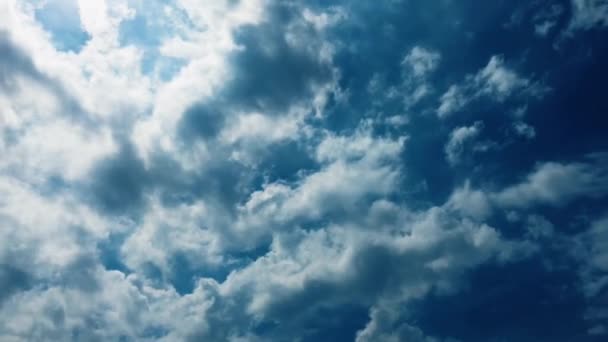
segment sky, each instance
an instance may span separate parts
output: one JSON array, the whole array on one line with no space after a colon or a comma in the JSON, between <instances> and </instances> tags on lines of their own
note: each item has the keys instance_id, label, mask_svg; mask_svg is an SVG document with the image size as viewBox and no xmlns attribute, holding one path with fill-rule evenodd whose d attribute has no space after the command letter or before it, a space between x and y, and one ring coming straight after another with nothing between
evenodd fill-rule
<instances>
[{"instance_id":1,"label":"sky","mask_svg":"<svg viewBox=\"0 0 608 342\"><path fill-rule=\"evenodd\" d=\"M608 337L608 55L608 0L436 0L350 0L0 0L0 341L353 341L357 342L556 341L606 341Z\"/></svg>"}]
</instances>

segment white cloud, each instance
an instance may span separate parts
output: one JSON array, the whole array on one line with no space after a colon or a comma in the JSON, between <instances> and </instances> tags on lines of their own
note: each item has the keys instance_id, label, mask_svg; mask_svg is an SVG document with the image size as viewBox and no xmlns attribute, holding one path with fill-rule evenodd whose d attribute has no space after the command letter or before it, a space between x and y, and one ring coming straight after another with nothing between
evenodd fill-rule
<instances>
[{"instance_id":1,"label":"white cloud","mask_svg":"<svg viewBox=\"0 0 608 342\"><path fill-rule=\"evenodd\" d=\"M474 74L467 75L462 83L451 85L445 93L440 97L440 104L437 110L437 115L441 118L445 118L453 113L461 110L471 102L482 97L488 97L494 101L499 102L504 102L508 97L519 96L525 98L542 96L547 90L547 88L538 83L520 75L506 65L502 56L495 55L490 58L487 65Z\"/></svg>"},{"instance_id":2,"label":"white cloud","mask_svg":"<svg viewBox=\"0 0 608 342\"><path fill-rule=\"evenodd\" d=\"M0 225L1 246L0 264L10 264L19 266L41 277L49 276L73 262L83 254L95 249L93 244L98 240L106 238L111 231L119 229L120 225L112 227L109 222L71 196L57 196L53 198L48 198L26 183L2 176L0 180Z\"/></svg>"},{"instance_id":3,"label":"white cloud","mask_svg":"<svg viewBox=\"0 0 608 342\"><path fill-rule=\"evenodd\" d=\"M608 3L604 0L571 0L572 15L568 30L571 33L576 30L587 30L597 26L600 27L608 26Z\"/></svg>"},{"instance_id":4,"label":"white cloud","mask_svg":"<svg viewBox=\"0 0 608 342\"><path fill-rule=\"evenodd\" d=\"M539 36L546 36L549 32L556 24L556 22L552 21L545 21L543 22L535 25L535 34Z\"/></svg>"},{"instance_id":5,"label":"white cloud","mask_svg":"<svg viewBox=\"0 0 608 342\"><path fill-rule=\"evenodd\" d=\"M226 128L220 134L220 138L221 142L227 145L233 146L231 157L245 164L255 165L265 147L275 142L287 140L297 140L301 134L305 134L306 130L303 120L306 115L306 111L298 108L286 115L278 117L271 116L258 113L244 113L236 116L228 123Z\"/></svg>"},{"instance_id":6,"label":"white cloud","mask_svg":"<svg viewBox=\"0 0 608 342\"><path fill-rule=\"evenodd\" d=\"M401 114L403 115L396 115L388 117L385 120L386 124L396 127L400 127L405 126L409 123L410 119L407 115Z\"/></svg>"},{"instance_id":7,"label":"white cloud","mask_svg":"<svg viewBox=\"0 0 608 342\"><path fill-rule=\"evenodd\" d=\"M536 135L536 131L534 127L524 122L520 121L517 121L513 123L513 128L516 134L527 139L533 139Z\"/></svg>"},{"instance_id":8,"label":"white cloud","mask_svg":"<svg viewBox=\"0 0 608 342\"><path fill-rule=\"evenodd\" d=\"M476 121L473 125L469 126L458 127L451 132L449 139L445 147L446 158L451 165L457 165L461 160L462 155L465 151L466 147L470 145L473 140L479 136L483 128L483 123L480 121Z\"/></svg>"},{"instance_id":9,"label":"white cloud","mask_svg":"<svg viewBox=\"0 0 608 342\"><path fill-rule=\"evenodd\" d=\"M348 15L338 8L315 12L300 5L258 1L213 1L178 0L174 5L122 0L78 1L80 24L90 37L79 51L61 51L35 16L43 1L2 1L0 26L9 33L0 37L0 48L23 63L6 62L1 55L0 133L0 340L86 340L245 341L286 340L301 332L302 323L324 310L353 305L370 309L370 321L357 335L357 341L392 340L434 341L408 321L399 308L434 291L451 294L461 289L464 274L482 264L511 261L530 252L530 243L509 240L487 222L496 208L521 208L538 204L560 205L578 197L601 197L607 193L605 159L566 164L544 163L520 183L493 193L471 188L470 182L454 190L444 205L408 208L401 199L408 174L403 164L407 135L397 136L394 131L379 133L364 119L357 129L334 132L319 128L327 117L323 110L333 95L344 96L332 63L336 47L327 40L326 31ZM440 109L446 115L485 95L501 102L517 94L533 95L536 84L507 67L496 55L479 71L444 93ZM409 108L434 92L429 80L442 58L438 52L416 46L403 58L400 84L386 92ZM198 105L217 109L222 122L212 135L189 140L182 136L185 115ZM273 148L286 142L299 146L311 164L287 176L268 173L259 166L279 158ZM457 164L470 146L473 151L485 148L474 143L484 127L480 122L454 129L444 150L450 163ZM159 34L157 43L132 44L121 33L121 26L140 15L170 29ZM525 222L529 239L537 242L550 237L557 230L542 216L529 215ZM601 221L591 232L590 266L605 272ZM142 67L151 58L174 58L184 65L165 78ZM98 208L96 201L106 189L122 205L139 209L124 215ZM401 128L407 124L409 115L391 115L381 122ZM512 128L523 136L534 135L534 129L520 121ZM190 293L180 294L176 289L183 280L197 282ZM261 60L263 68L235 62L243 56ZM268 70L285 65L274 80ZM195 124L211 125L204 116ZM261 89L269 94L248 97ZM256 335L266 328L271 337ZM233 90L247 81L251 86ZM271 25L278 17L281 27Z\"/></svg>"},{"instance_id":10,"label":"white cloud","mask_svg":"<svg viewBox=\"0 0 608 342\"><path fill-rule=\"evenodd\" d=\"M465 106L469 103L471 99L466 96L461 88L457 85L453 85L440 97L440 105L438 108L437 113L440 118L446 117L452 113L459 110Z\"/></svg>"},{"instance_id":11,"label":"white cloud","mask_svg":"<svg viewBox=\"0 0 608 342\"><path fill-rule=\"evenodd\" d=\"M116 152L117 148L108 129L98 132L87 132L86 128L71 125L65 120L46 123L39 121L29 129L13 143L6 146L0 145L0 150L7 157L0 161L0 170L16 174L21 178L35 183L42 184L50 177L62 177L69 181L82 180L97 161Z\"/></svg>"},{"instance_id":12,"label":"white cloud","mask_svg":"<svg viewBox=\"0 0 608 342\"><path fill-rule=\"evenodd\" d=\"M421 77L425 76L436 69L440 61L440 54L437 52L429 50L419 46L415 46L404 58L401 64L409 67L409 68L415 77Z\"/></svg>"},{"instance_id":13,"label":"white cloud","mask_svg":"<svg viewBox=\"0 0 608 342\"><path fill-rule=\"evenodd\" d=\"M266 231L270 227L277 225L281 227L297 220L316 220L328 215L356 215L370 199L381 197L394 192L399 182L399 160L406 138L393 140L386 138L372 138L368 129L362 129L352 136L342 136L328 135L317 147L316 158L322 166L319 171L303 177L292 186L279 181L264 185L263 189L252 193L247 202L240 208L242 217L238 225L241 229Z\"/></svg>"},{"instance_id":14,"label":"white cloud","mask_svg":"<svg viewBox=\"0 0 608 342\"><path fill-rule=\"evenodd\" d=\"M543 37L547 36L552 29L558 24L559 19L564 11L563 6L557 4L553 4L538 12L533 18L535 34L538 36Z\"/></svg>"},{"instance_id":15,"label":"white cloud","mask_svg":"<svg viewBox=\"0 0 608 342\"><path fill-rule=\"evenodd\" d=\"M20 230L1 241L11 241L25 253L37 251L34 257L22 258L33 264L18 265L37 275L37 281L48 282L49 286L31 288L9 296L0 310L0 330L3 338L65 339L77 330L87 338L115 339L121 335L140 340L155 330L160 340L207 339L229 340L238 337L252 340L256 338L249 328L260 320L281 321L286 325L304 318L321 306L338 307L346 302L377 307L386 300L405 303L411 299L422 297L432 288L450 292L458 290L462 272L495 257L505 261L518 254L523 246L503 239L495 228L460 216L451 201L444 206L416 212L401 208L387 201L375 203L368 220L351 220L342 224L331 224L312 231L293 229L272 233L272 244L268 253L242 268L233 270L224 283L219 284L210 279L201 278L191 294L179 295L166 283L153 283L139 271L139 265L148 261L168 270L167 260L171 253L184 252L196 263L214 250L205 226L214 214L201 203L164 208L156 201L140 226L128 228L131 235L121 249L125 260L137 272L128 276L116 271L105 270L89 252L95 250L94 243L107 235L108 225L102 221L79 221L87 212L82 209L48 208L47 199L26 193L9 184L3 190L5 203L0 216L34 220L20 223L21 227L47 227L49 235L40 235L40 228L36 230L38 245L29 245L34 235L27 236ZM387 327L377 322L372 312L372 320L359 336L405 336L418 330L404 326L394 332L384 331ZM99 227L92 235L93 240L87 245L77 234L65 236L65 221L79 227ZM353 158L365 153L362 147L375 142L344 141L340 149ZM22 210L32 210L23 202L57 215L57 222L46 214L38 217L23 215ZM385 222L385 226L377 225L380 216L393 212L398 219ZM280 339L294 332L277 330L275 338ZM337 158L335 153L322 153L327 158ZM316 292L317 284L323 285L323 293ZM377 154L387 146L377 145ZM97 328L87 325L93 318Z\"/></svg>"},{"instance_id":16,"label":"white cloud","mask_svg":"<svg viewBox=\"0 0 608 342\"><path fill-rule=\"evenodd\" d=\"M608 312L604 304L603 294L608 288L608 217L605 215L591 222L589 229L584 232L579 234L571 243L570 248L573 252L581 264L579 271L581 290L587 300L587 306L585 314L585 318L590 324L588 332L591 335L606 335L608 327Z\"/></svg>"},{"instance_id":17,"label":"white cloud","mask_svg":"<svg viewBox=\"0 0 608 342\"><path fill-rule=\"evenodd\" d=\"M461 215L475 219L479 221L482 221L490 216L492 212L492 203L485 192L478 190L471 189L470 182L467 181L464 186L455 190L451 195L446 205L450 209L458 211Z\"/></svg>"},{"instance_id":18,"label":"white cloud","mask_svg":"<svg viewBox=\"0 0 608 342\"><path fill-rule=\"evenodd\" d=\"M407 323L399 323L402 313L395 307L384 307L380 308L374 307L370 312L370 320L364 329L357 332L356 342L369 342L374 341L397 342L403 341L420 342L434 342L439 340L426 336L420 329Z\"/></svg>"},{"instance_id":19,"label":"white cloud","mask_svg":"<svg viewBox=\"0 0 608 342\"><path fill-rule=\"evenodd\" d=\"M463 271L493 257L508 260L526 248L502 239L496 230L484 224L477 224L453 214L443 208L433 208L428 211L406 215L407 219L400 221L390 230L359 229L355 227L335 225L319 230L298 233L293 231L275 234L270 252L245 268L232 273L221 287L221 292L226 296L246 295L248 305L244 306L252 315L279 320L285 316L294 321L316 307L338 305L345 303L360 303L364 305L389 301L402 303L425 295L432 288L450 293L459 289L459 278ZM361 337L389 332L375 332L372 321L366 331L360 333ZM305 300L306 312L300 309ZM317 292L314 286L319 286L321 292Z\"/></svg>"},{"instance_id":20,"label":"white cloud","mask_svg":"<svg viewBox=\"0 0 608 342\"><path fill-rule=\"evenodd\" d=\"M222 99L223 103L214 105L227 122L226 127L220 127L219 137L222 149L228 147L233 150L229 157L246 165L254 165L259 151L269 144L282 140L295 138L301 132L303 118L312 114L319 116L327 100L329 94L335 90L335 76L328 68L327 80L304 85L312 92L302 99L294 100L284 112L265 111L257 107L265 107L264 100L256 99L256 104L244 109L237 104L238 100L227 95L242 83L252 81L254 77L260 77L259 83L273 84L264 77L274 77L269 73L263 74L253 66L244 71L236 59L253 54L253 59L274 58L281 53L280 49L290 48L311 61L294 61L294 63L315 63L329 68L333 49L322 38L322 32L310 33L310 28L319 24L314 18L320 19L325 13L314 14L309 11L302 17L296 16L289 25L279 30L271 26L272 12L277 10L265 1L237 2L223 1L202 7L197 1L179 1L180 5L187 13L194 26L185 34L165 40L160 48L162 54L186 60L186 64L169 82L159 85L152 108L152 114L144 120L137 122L132 136L141 155L147 162L150 155L159 151L172 155L185 167L192 168L197 166L197 157L189 154L181 144L178 126L187 110L197 105L206 105L214 99ZM271 30L280 36L270 40L270 32L260 36L256 42L249 45L237 42L233 36L236 31L244 27L253 31L259 26L263 30ZM249 92L265 87L256 84ZM328 17L324 27L333 23ZM238 77L245 77L244 82ZM256 56L260 52L264 56Z\"/></svg>"},{"instance_id":21,"label":"white cloud","mask_svg":"<svg viewBox=\"0 0 608 342\"><path fill-rule=\"evenodd\" d=\"M494 199L498 205L506 207L518 207L525 208L533 205L544 204L555 206L562 206L578 198L584 197L597 198L608 195L608 177L605 156L591 156L588 162L568 163L547 162L538 165L534 171L528 175L521 183L508 187L494 195Z\"/></svg>"},{"instance_id":22,"label":"white cloud","mask_svg":"<svg viewBox=\"0 0 608 342\"><path fill-rule=\"evenodd\" d=\"M162 273L163 281L167 282L173 271L172 258L179 254L184 256L197 268L216 264L223 261L219 248L219 234L209 229L210 217L209 209L201 202L190 204L181 204L177 206L168 208L162 206L157 199L153 199L141 225L137 226L122 245L121 249L122 259L129 268L143 274L147 265L155 265Z\"/></svg>"},{"instance_id":23,"label":"white cloud","mask_svg":"<svg viewBox=\"0 0 608 342\"><path fill-rule=\"evenodd\" d=\"M523 78L505 66L503 58L499 56L492 56L490 60L486 66L476 74L474 80L476 84L480 86L479 92L490 96L499 101L503 101L508 96L515 90L525 88L529 86L530 81L525 78Z\"/></svg>"}]
</instances>

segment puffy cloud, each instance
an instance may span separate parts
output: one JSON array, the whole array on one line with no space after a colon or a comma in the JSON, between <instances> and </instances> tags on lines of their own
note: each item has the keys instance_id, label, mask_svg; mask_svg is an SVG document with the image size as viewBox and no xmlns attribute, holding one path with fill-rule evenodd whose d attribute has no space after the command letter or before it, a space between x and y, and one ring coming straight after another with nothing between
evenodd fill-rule
<instances>
[{"instance_id":1,"label":"puffy cloud","mask_svg":"<svg viewBox=\"0 0 608 342\"><path fill-rule=\"evenodd\" d=\"M382 73L377 73L373 74L367 85L367 90L374 98L374 106L377 106L379 110L387 103L398 102L400 107L399 111L409 112L421 103L432 94L435 90L431 80L441 61L441 54L437 51L427 48L419 46L413 46L405 55L401 60L399 65L401 70L398 83L394 83L393 75L389 75ZM389 125L402 125L407 114L397 114L386 118L385 123Z\"/></svg>"},{"instance_id":2,"label":"puffy cloud","mask_svg":"<svg viewBox=\"0 0 608 342\"><path fill-rule=\"evenodd\" d=\"M68 121L62 120L54 122L46 123L39 122L21 135L16 137L14 141L0 145L0 149L7 157L0 162L0 170L11 173L20 173L18 177L23 177L38 183L43 183L50 177L64 178L68 180L82 179L91 169L96 161L113 153L117 149L108 129L98 132L91 132L82 127L70 125Z\"/></svg>"},{"instance_id":3,"label":"puffy cloud","mask_svg":"<svg viewBox=\"0 0 608 342\"><path fill-rule=\"evenodd\" d=\"M440 54L436 52L428 50L419 46L415 46L403 59L402 64L408 66L415 77L421 77L432 71L437 68L440 60Z\"/></svg>"},{"instance_id":4,"label":"puffy cloud","mask_svg":"<svg viewBox=\"0 0 608 342\"><path fill-rule=\"evenodd\" d=\"M481 85L480 92L487 95L491 96L499 101L503 101L508 96L515 90L519 88L526 88L529 84L530 81L517 75L515 72L505 67L502 57L496 56L492 56L492 57L486 66L476 74L474 80L476 84Z\"/></svg>"},{"instance_id":5,"label":"puffy cloud","mask_svg":"<svg viewBox=\"0 0 608 342\"><path fill-rule=\"evenodd\" d=\"M513 124L513 128L516 134L523 137L527 139L533 139L536 135L536 131L534 127L526 123L521 121L518 121Z\"/></svg>"},{"instance_id":6,"label":"puffy cloud","mask_svg":"<svg viewBox=\"0 0 608 342\"><path fill-rule=\"evenodd\" d=\"M398 311L384 308L374 308L371 312L371 317L370 322L366 325L365 329L358 332L356 342L379 341L395 342L399 341L428 342L437 341L437 339L431 337L427 337L419 328L412 326L407 323L398 323L400 313Z\"/></svg>"},{"instance_id":7,"label":"puffy cloud","mask_svg":"<svg viewBox=\"0 0 608 342\"><path fill-rule=\"evenodd\" d=\"M471 189L470 182L467 181L464 186L455 190L451 195L446 205L451 209L460 213L464 216L473 218L479 221L482 221L490 216L492 212L492 204L488 195L484 191Z\"/></svg>"},{"instance_id":8,"label":"puffy cloud","mask_svg":"<svg viewBox=\"0 0 608 342\"><path fill-rule=\"evenodd\" d=\"M554 206L562 206L580 197L600 198L608 193L608 176L606 172L606 157L602 154L590 156L586 162L565 163L549 162L540 164L521 183L508 187L494 195L494 199L499 205L507 207L519 207L523 208L539 204L544 204Z\"/></svg>"},{"instance_id":9,"label":"puffy cloud","mask_svg":"<svg viewBox=\"0 0 608 342\"><path fill-rule=\"evenodd\" d=\"M224 295L245 296L245 307L252 316L277 323L276 333L287 333L285 329L295 322L309 319L325 308L357 303L365 307L382 300L407 300L423 297L432 287L449 293L458 289L459 278L465 270L494 257L507 260L522 247L502 239L496 230L484 224L477 224L453 215L445 208L434 208L426 212L412 215L387 231L370 230L363 227L334 226L309 232L286 232L275 235L270 251L263 257L241 270L233 272L221 286ZM378 323L370 323L366 331L377 329L369 327ZM375 333L360 332L361 337ZM283 317L290 317L288 322Z\"/></svg>"},{"instance_id":10,"label":"puffy cloud","mask_svg":"<svg viewBox=\"0 0 608 342\"><path fill-rule=\"evenodd\" d=\"M151 266L160 271L162 281L167 282L174 278L175 258L182 255L186 262L196 268L205 266L210 267L220 262L224 261L217 246L218 235L204 226L209 223L209 210L203 203L183 204L170 208L164 207L156 200L151 203L141 224L129 236L121 246L121 253L124 264L131 269L143 274L149 273L147 269Z\"/></svg>"},{"instance_id":11,"label":"puffy cloud","mask_svg":"<svg viewBox=\"0 0 608 342\"><path fill-rule=\"evenodd\" d=\"M470 102L471 99L465 95L461 87L457 85L451 85L446 92L442 95L440 100L441 102L439 107L437 111L439 117L445 117L452 113L461 109Z\"/></svg>"},{"instance_id":12,"label":"puffy cloud","mask_svg":"<svg viewBox=\"0 0 608 342\"><path fill-rule=\"evenodd\" d=\"M201 203L169 209L153 203L149 216L131 232L122 249L125 263L138 273L127 276L118 271L105 271L93 255L86 256L94 247L82 244L82 237L52 234L50 239L42 239L38 248L43 263L35 268L41 271L32 275L38 283L43 281L53 285L46 288L31 288L26 277L18 277L19 269L3 269L12 281L2 287L9 293L0 315L5 315L1 333L8 338L69 338L75 334L91 339L134 338L166 339L211 338L229 340L236 337L255 339L257 325L268 324L275 327L265 335L283 339L318 314L320 310L354 304L365 308L384 298L398 298L405 301L423 296L432 288L455 291L464 271L494 257L507 261L519 245L502 239L495 229L459 216L452 204L419 212L401 209L388 202L377 202L366 220L352 218L340 224L309 231L293 229L273 233L270 251L244 267L233 270L225 281L219 284L209 279L201 279L190 294L178 295L172 288L156 282L145 270L146 263L154 264L164 272L172 272L171 255L182 253L193 258L188 262L201 265L200 257L213 252L212 231L204 228L209 213ZM108 227L101 220L99 231L90 233L93 244L107 234ZM359 143L346 143L342 149L352 156L362 153ZM16 209L4 208L2 217L24 218ZM371 324L359 336L391 333L380 331ZM401 219L381 221L382 214L391 212ZM414 333L416 329L403 327L396 334ZM14 236L3 241L29 241L30 237L18 238ZM69 240L75 243L73 253L65 249ZM75 221L78 226L92 227L92 223ZM39 218L44 225L51 225L51 221ZM62 275L54 279L54 268ZM58 265L48 269L49 261ZM50 212L65 212L47 207ZM12 197L6 197L10 203L16 203ZM24 228L34 225L24 221ZM33 266L23 266L31 273ZM51 241L61 244L52 248ZM91 295L96 300L83 300ZM62 221L55 225L61 230ZM42 254L49 248L50 255ZM127 233L134 228L125 227Z\"/></svg>"},{"instance_id":13,"label":"puffy cloud","mask_svg":"<svg viewBox=\"0 0 608 342\"><path fill-rule=\"evenodd\" d=\"M508 98L516 95L525 98L542 96L547 90L544 86L527 78L520 75L506 65L502 56L495 55L490 58L487 65L476 73L467 75L462 83L451 85L448 89L441 97L437 113L440 118L446 117L453 113L461 110L471 102L482 97L487 97L498 102L503 102Z\"/></svg>"},{"instance_id":14,"label":"puffy cloud","mask_svg":"<svg viewBox=\"0 0 608 342\"><path fill-rule=\"evenodd\" d=\"M436 51L427 49L419 46L415 46L410 51L403 59L401 63L403 67L403 78L402 90L405 94L404 103L406 110L415 105L434 91L433 87L428 79L432 72L436 70L440 63L441 59L440 53Z\"/></svg>"},{"instance_id":15,"label":"puffy cloud","mask_svg":"<svg viewBox=\"0 0 608 342\"><path fill-rule=\"evenodd\" d=\"M331 66L331 45L322 39L324 30L317 30L311 18L313 14L310 9L304 17L298 5L284 3L270 4L241 2L233 6L228 2L215 9L224 14L207 18L210 23L218 26L216 33L206 27L198 28L194 37L210 41L216 49L204 48L204 55L193 55L187 65L169 82L160 89L152 116L136 125L133 137L139 152L146 160L158 150L177 155L180 163L185 166L197 162L187 153L192 139L220 137L223 147L230 148L232 157L247 164L251 164L255 154L268 143L291 138L302 125L302 120L313 111L317 116L334 87L334 72ZM210 10L189 4L195 8L193 16L208 14ZM219 38L208 36L212 34L221 34L224 45L218 45ZM190 43L200 46L207 46L196 39ZM172 47L167 51L184 50L183 47ZM184 138L187 145L183 146Z\"/></svg>"},{"instance_id":16,"label":"puffy cloud","mask_svg":"<svg viewBox=\"0 0 608 342\"><path fill-rule=\"evenodd\" d=\"M386 138L373 138L365 127L352 136L341 136L329 135L321 141L316 150L316 159L322 165L320 170L302 177L292 186L281 181L265 184L263 189L252 193L249 199L240 209L242 219L239 223L242 229L255 230L276 225L288 226L297 221L313 221L328 217L336 219L345 218L351 215L357 216L372 201L394 192L399 183L399 158L405 142L405 137L394 140Z\"/></svg>"},{"instance_id":17,"label":"puffy cloud","mask_svg":"<svg viewBox=\"0 0 608 342\"><path fill-rule=\"evenodd\" d=\"M448 141L445 147L446 158L450 164L455 165L460 162L466 146L470 145L472 140L473 140L479 136L483 128L483 124L481 121L477 121L472 125L455 128L451 133Z\"/></svg>"},{"instance_id":18,"label":"puffy cloud","mask_svg":"<svg viewBox=\"0 0 608 342\"><path fill-rule=\"evenodd\" d=\"M419 200L411 186L420 170L413 155L445 156L454 165L465 159L467 152L487 149L490 143L476 142L479 135L494 132L492 119L449 127L437 124L430 95L445 82L439 66L459 77L444 39L413 39L390 15L381 25L360 25L357 18L372 13L359 4L327 5L286 1L142 1L108 0L84 1L7 1L0 2L0 191L0 339L12 341L89 340L197 341L336 340L438 341L440 335L417 322L415 303L430 295L454 295L467 286L471 272L528 257L563 237L554 218L534 211L538 205L564 206L579 199L603 199L606 193L605 156L599 154L579 162L549 162L541 164L518 183L496 190L492 179L477 179L482 172L466 173L464 185ZM524 101L545 91L538 83L517 73L497 55L477 72L450 86L441 99L441 117L463 109L475 100L491 99L494 104ZM604 287L603 221L597 221L589 231L576 237L581 278L588 301L596 299ZM536 130L519 120L506 128L531 139ZM457 41L470 21L449 19L449 31ZM409 149L427 133L437 145L428 149ZM497 213L520 209L521 221L512 215L506 224ZM604 312L590 305L589 322L599 322ZM446 178L462 179L459 168L446 168ZM391 44L377 44L377 34L367 41L367 26ZM401 6L424 6L394 2L388 8L402 14ZM519 237L507 230L521 224L525 231ZM442 11L455 8L447 4L433 5ZM590 328L594 334L605 328L599 323ZM446 35L432 28L429 37Z\"/></svg>"},{"instance_id":19,"label":"puffy cloud","mask_svg":"<svg viewBox=\"0 0 608 342\"><path fill-rule=\"evenodd\" d=\"M571 0L572 16L568 30L570 31L590 29L594 27L601 27L608 26L608 3L602 0Z\"/></svg>"},{"instance_id":20,"label":"puffy cloud","mask_svg":"<svg viewBox=\"0 0 608 342\"><path fill-rule=\"evenodd\" d=\"M111 230L109 223L85 205L79 204L77 199L72 196L59 196L49 199L27 183L2 176L0 180L0 190L2 197L0 211L3 239L2 256L5 262L12 260L20 260L25 263L24 267L31 263L49 266L47 271L44 267L35 270L45 272L52 272L54 267L62 267L73 261L97 240L106 237Z\"/></svg>"}]
</instances>

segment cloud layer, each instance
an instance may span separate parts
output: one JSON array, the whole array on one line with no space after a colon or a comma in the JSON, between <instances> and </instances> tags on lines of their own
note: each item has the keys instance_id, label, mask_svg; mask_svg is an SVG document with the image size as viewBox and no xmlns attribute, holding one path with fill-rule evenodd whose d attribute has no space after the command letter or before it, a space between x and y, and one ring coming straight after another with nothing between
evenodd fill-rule
<instances>
[{"instance_id":1,"label":"cloud layer","mask_svg":"<svg viewBox=\"0 0 608 342\"><path fill-rule=\"evenodd\" d=\"M306 1L199 1L61 0L53 1L1 0L0 9L0 341L538 341L599 341L608 335L605 295L608 288L607 229L608 166L604 96L600 86L608 75L608 50L600 43L605 37L607 5L601 1L553 1L523 5L467 1L431 3L396 1L384 4Z\"/></svg>"}]
</instances>

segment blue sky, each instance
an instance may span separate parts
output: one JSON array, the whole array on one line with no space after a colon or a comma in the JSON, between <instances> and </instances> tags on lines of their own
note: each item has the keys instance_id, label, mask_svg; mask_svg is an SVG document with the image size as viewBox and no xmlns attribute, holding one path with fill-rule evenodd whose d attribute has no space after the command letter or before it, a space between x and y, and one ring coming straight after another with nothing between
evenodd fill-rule
<instances>
[{"instance_id":1,"label":"blue sky","mask_svg":"<svg viewBox=\"0 0 608 342\"><path fill-rule=\"evenodd\" d=\"M608 338L608 113L604 84L608 78L608 2L602 0L488 1L428 1L152 0L0 0L0 341L602 341Z\"/></svg>"}]
</instances>

